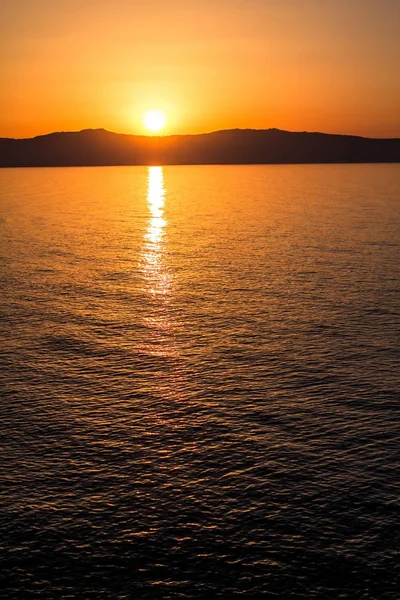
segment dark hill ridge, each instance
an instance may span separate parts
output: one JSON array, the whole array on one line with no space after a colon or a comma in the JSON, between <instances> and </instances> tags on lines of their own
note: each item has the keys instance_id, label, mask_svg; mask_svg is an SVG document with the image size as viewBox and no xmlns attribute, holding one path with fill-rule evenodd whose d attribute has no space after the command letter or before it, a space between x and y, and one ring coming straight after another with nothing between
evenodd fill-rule
<instances>
[{"instance_id":1,"label":"dark hill ridge","mask_svg":"<svg viewBox=\"0 0 400 600\"><path fill-rule=\"evenodd\" d=\"M47 166L83 166L177 164L247 164L336 163L400 162L400 139L373 139L354 136L299 132L291 132L275 129L261 130L241 129L227 130L195 135L145 136L118 134L101 129L91 129L78 132L59 132L28 139L0 138L0 167Z\"/></svg>"}]
</instances>

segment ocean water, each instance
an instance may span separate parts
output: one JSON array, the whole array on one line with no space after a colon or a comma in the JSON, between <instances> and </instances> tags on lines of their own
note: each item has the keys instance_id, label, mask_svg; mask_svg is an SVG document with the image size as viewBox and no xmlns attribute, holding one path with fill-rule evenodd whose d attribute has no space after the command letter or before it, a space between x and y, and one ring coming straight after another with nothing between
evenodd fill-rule
<instances>
[{"instance_id":1,"label":"ocean water","mask_svg":"<svg viewBox=\"0 0 400 600\"><path fill-rule=\"evenodd\" d=\"M306 165L296 166L128 167L0 170L2 393L0 402L1 476L0 504L1 598L76 599L193 599L268 598L393 600L400 598L399 551L400 247L400 165Z\"/></svg>"}]
</instances>

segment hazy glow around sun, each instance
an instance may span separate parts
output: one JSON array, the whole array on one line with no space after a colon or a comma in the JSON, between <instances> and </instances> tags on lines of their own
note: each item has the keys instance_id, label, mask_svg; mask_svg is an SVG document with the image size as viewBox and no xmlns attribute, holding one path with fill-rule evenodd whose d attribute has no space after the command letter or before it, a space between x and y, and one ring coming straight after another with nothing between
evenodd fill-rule
<instances>
[{"instance_id":1,"label":"hazy glow around sun","mask_svg":"<svg viewBox=\"0 0 400 600\"><path fill-rule=\"evenodd\" d=\"M144 114L143 119L144 124L147 129L153 132L157 132L163 129L166 123L166 116L164 112L160 110L149 110Z\"/></svg>"}]
</instances>

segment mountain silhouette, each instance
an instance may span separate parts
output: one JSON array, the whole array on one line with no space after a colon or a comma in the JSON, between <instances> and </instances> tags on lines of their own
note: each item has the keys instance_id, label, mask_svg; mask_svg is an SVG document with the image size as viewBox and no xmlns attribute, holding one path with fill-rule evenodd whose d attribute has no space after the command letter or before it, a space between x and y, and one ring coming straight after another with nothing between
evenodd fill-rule
<instances>
[{"instance_id":1,"label":"mountain silhouette","mask_svg":"<svg viewBox=\"0 0 400 600\"><path fill-rule=\"evenodd\" d=\"M0 167L81 166L176 164L280 164L303 163L351 163L400 162L400 139L373 139L354 136L301 132L291 132L275 129L262 130L244 129L224 130L206 134L159 136L141 136L112 133L103 129L88 129L78 132L59 132L27 139L0 138Z\"/></svg>"}]
</instances>

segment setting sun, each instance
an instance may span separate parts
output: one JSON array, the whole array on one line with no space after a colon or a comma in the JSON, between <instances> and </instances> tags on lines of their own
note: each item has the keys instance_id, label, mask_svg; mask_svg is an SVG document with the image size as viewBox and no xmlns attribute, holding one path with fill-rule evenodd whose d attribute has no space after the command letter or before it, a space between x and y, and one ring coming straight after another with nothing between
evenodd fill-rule
<instances>
[{"instance_id":1,"label":"setting sun","mask_svg":"<svg viewBox=\"0 0 400 600\"><path fill-rule=\"evenodd\" d=\"M163 129L166 123L166 118L165 113L159 110L150 110L145 113L143 119L145 127L149 130L153 132L157 132Z\"/></svg>"}]
</instances>

